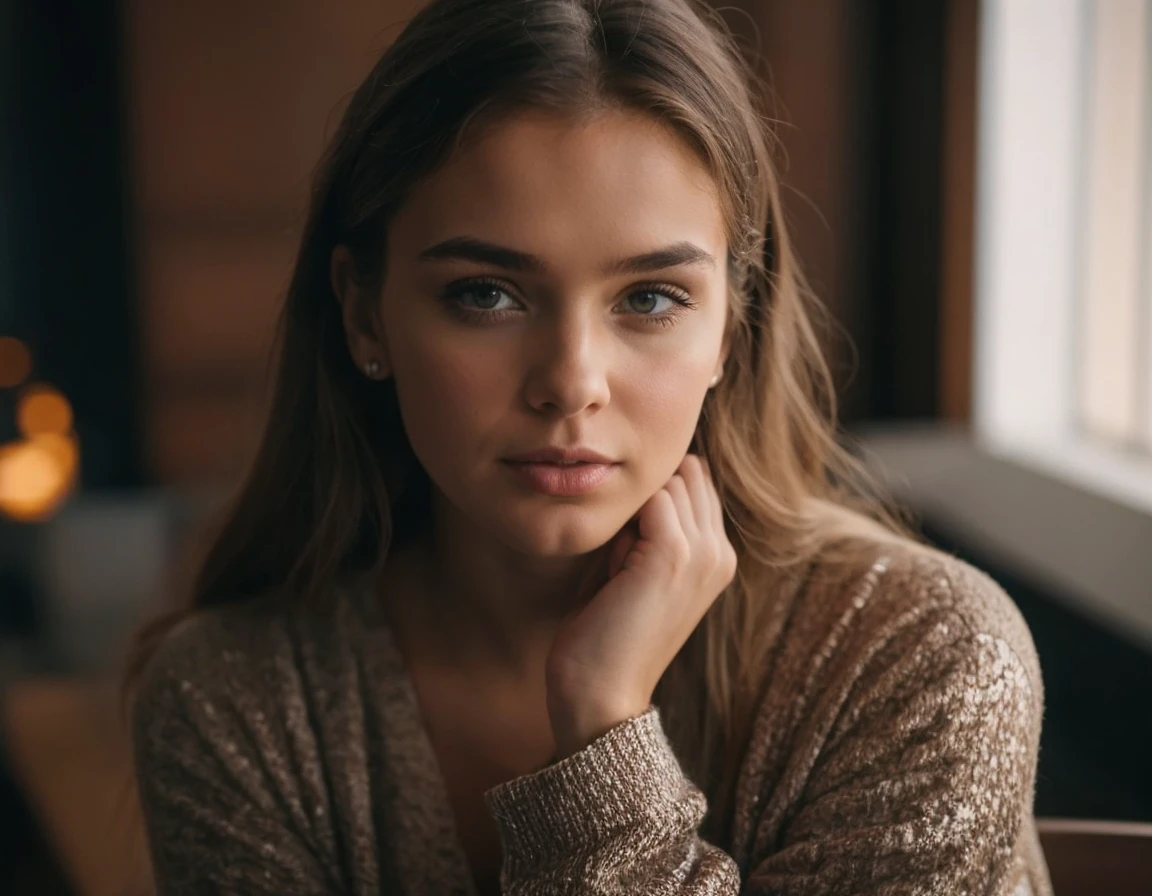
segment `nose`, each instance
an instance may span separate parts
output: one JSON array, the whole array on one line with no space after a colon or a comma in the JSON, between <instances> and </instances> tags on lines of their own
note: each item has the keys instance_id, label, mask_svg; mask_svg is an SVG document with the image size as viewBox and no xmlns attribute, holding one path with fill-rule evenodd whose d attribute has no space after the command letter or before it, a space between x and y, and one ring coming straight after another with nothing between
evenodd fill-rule
<instances>
[{"instance_id":1,"label":"nose","mask_svg":"<svg viewBox=\"0 0 1152 896\"><path fill-rule=\"evenodd\" d=\"M533 358L525 386L525 394L528 404L538 412L566 417L607 405L609 398L608 374L611 361L611 347L599 331L602 327L589 315L576 312L559 313L540 323L528 336L533 342L530 353Z\"/></svg>"}]
</instances>

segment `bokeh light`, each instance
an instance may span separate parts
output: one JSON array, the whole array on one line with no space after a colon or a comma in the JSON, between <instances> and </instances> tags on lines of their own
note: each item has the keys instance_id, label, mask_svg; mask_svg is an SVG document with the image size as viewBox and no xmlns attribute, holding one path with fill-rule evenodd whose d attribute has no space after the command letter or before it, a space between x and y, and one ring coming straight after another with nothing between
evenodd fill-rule
<instances>
[{"instance_id":1,"label":"bokeh light","mask_svg":"<svg viewBox=\"0 0 1152 896\"><path fill-rule=\"evenodd\" d=\"M65 435L71 430L73 419L72 408L66 397L55 388L45 384L37 384L26 389L19 399L16 415L18 429L27 438L47 434Z\"/></svg>"},{"instance_id":2,"label":"bokeh light","mask_svg":"<svg viewBox=\"0 0 1152 896\"><path fill-rule=\"evenodd\" d=\"M33 437L29 440L52 455L55 462L70 481L77 474L79 458L79 447L77 437L73 434L44 433Z\"/></svg>"},{"instance_id":3,"label":"bokeh light","mask_svg":"<svg viewBox=\"0 0 1152 896\"><path fill-rule=\"evenodd\" d=\"M67 437L54 435L0 445L0 511L13 519L23 522L30 522L44 519L51 515L68 495L75 479L77 453L70 455L66 446L62 446L59 440L68 441Z\"/></svg>"},{"instance_id":4,"label":"bokeh light","mask_svg":"<svg viewBox=\"0 0 1152 896\"><path fill-rule=\"evenodd\" d=\"M32 360L30 351L21 341L12 337L0 337L0 388L13 388L26 380L32 370Z\"/></svg>"}]
</instances>

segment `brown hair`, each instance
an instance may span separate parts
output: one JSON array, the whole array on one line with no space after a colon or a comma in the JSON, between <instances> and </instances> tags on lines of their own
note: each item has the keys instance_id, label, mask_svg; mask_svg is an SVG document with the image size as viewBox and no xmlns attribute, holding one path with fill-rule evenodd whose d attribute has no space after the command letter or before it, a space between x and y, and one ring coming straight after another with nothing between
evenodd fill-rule
<instances>
[{"instance_id":1,"label":"brown hair","mask_svg":"<svg viewBox=\"0 0 1152 896\"><path fill-rule=\"evenodd\" d=\"M392 384L367 381L350 358L329 276L331 250L340 243L350 246L361 282L379 285L389 222L411 186L464 145L473 128L531 106L581 116L611 107L654 117L679 135L711 171L720 196L729 238L730 350L723 379L705 400L698 436L724 504L729 536L739 554L738 576L710 610L662 679L657 695L672 740L684 745L685 767L697 781L722 782L718 792L728 795L754 709L765 652L764 595L785 576L797 577L813 558L863 564L870 540L909 537L903 522L877 496L876 486L837 438L835 396L814 323L823 312L803 284L784 224L765 99L768 95L715 10L690 0L434 0L413 18L355 92L315 177L310 210L280 320L278 366L269 420L255 460L194 580L189 603L141 631L128 662L127 694L160 639L181 617L210 607L272 594L276 600L323 600L343 577L378 570L392 545L428 513L428 482L405 437Z\"/></svg>"}]
</instances>

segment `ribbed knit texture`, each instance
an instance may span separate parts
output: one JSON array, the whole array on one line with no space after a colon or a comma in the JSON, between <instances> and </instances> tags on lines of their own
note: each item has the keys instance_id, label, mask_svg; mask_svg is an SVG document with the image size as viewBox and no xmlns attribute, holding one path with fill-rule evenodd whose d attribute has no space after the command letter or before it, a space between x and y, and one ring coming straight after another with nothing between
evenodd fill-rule
<instances>
[{"instance_id":1,"label":"ribbed knit texture","mask_svg":"<svg viewBox=\"0 0 1152 896\"><path fill-rule=\"evenodd\" d=\"M1044 688L1029 630L1009 597L986 575L957 559L920 546L885 547L870 568L841 578L819 576L797 593L774 595L770 670L738 776L727 842L711 843L698 834L710 800L683 771L656 706L616 726L564 760L491 788L483 795L502 838L502 892L527 896L571 894L787 894L791 896L883 894L1052 896L1032 810ZM476 894L443 781L398 646L371 595L352 589L335 595L326 612L289 610L269 602L205 612L174 630L147 668L133 717L138 781L160 894Z\"/></svg>"}]
</instances>

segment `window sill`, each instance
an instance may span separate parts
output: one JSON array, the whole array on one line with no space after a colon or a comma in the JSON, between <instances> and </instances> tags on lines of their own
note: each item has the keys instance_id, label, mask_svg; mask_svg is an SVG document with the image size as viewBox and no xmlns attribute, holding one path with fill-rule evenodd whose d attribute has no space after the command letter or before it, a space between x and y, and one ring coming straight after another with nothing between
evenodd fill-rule
<instances>
[{"instance_id":1,"label":"window sill","mask_svg":"<svg viewBox=\"0 0 1152 896\"><path fill-rule=\"evenodd\" d=\"M1100 487L1085 487L1083 471L1100 458L1071 455L1059 461L1036 452L1008 453L976 443L970 433L932 423L862 427L856 434L863 438L864 458L881 474L894 495L996 562L1019 571L1073 604L1072 608L1152 650L1152 501L1147 504L1142 481L1121 476L1118 468L1101 475Z\"/></svg>"}]
</instances>

